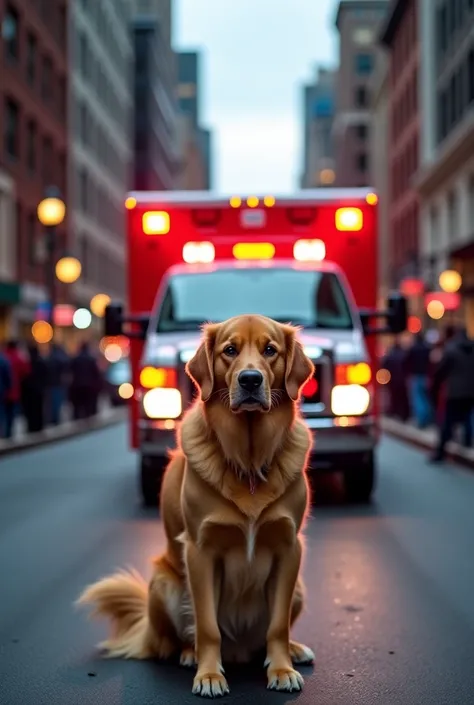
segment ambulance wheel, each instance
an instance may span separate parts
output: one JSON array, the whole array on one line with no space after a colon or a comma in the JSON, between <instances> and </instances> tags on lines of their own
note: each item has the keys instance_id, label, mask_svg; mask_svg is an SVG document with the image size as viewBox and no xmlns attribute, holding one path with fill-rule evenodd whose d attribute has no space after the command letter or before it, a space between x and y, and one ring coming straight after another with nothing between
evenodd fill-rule
<instances>
[{"instance_id":1,"label":"ambulance wheel","mask_svg":"<svg viewBox=\"0 0 474 705\"><path fill-rule=\"evenodd\" d=\"M160 458L149 456L140 456L140 486L141 496L144 507L151 507L158 508L160 500L161 482L163 473L164 461L162 462Z\"/></svg>"},{"instance_id":2,"label":"ambulance wheel","mask_svg":"<svg viewBox=\"0 0 474 705\"><path fill-rule=\"evenodd\" d=\"M375 486L376 472L374 452L367 453L358 461L354 462L354 464L344 472L344 487L347 500L352 503L370 503Z\"/></svg>"}]
</instances>

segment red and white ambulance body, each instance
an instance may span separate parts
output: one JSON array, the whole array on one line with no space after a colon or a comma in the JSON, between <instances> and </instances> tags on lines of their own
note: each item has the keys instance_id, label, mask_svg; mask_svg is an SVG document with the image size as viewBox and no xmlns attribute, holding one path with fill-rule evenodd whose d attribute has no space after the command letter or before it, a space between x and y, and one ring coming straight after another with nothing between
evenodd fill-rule
<instances>
[{"instance_id":1,"label":"red and white ambulance body","mask_svg":"<svg viewBox=\"0 0 474 705\"><path fill-rule=\"evenodd\" d=\"M120 305L111 304L106 313L106 335L130 335L134 396L130 403L131 445L139 451L142 494L146 504L155 504L168 449L173 447L175 427L196 393L183 368L197 348L202 322L223 320L240 313L258 313L303 326L301 337L307 353L316 366L315 376L302 391L301 410L315 435L312 469L343 471L347 493L354 499L368 500L373 489L377 438L377 408L373 365L375 337L370 334L387 330L400 333L406 326L406 304L400 297L390 297L388 311L377 313L377 196L365 189L321 189L284 197L235 196L230 198L197 192L132 192L125 202L128 210L128 298L125 313ZM387 328L373 327L374 318L386 316Z\"/></svg>"}]
</instances>

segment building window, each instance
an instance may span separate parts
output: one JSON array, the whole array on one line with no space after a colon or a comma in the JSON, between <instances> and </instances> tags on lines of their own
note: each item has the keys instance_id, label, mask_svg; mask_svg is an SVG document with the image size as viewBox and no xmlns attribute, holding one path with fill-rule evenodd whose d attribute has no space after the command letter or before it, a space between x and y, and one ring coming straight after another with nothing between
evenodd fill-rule
<instances>
[{"instance_id":1,"label":"building window","mask_svg":"<svg viewBox=\"0 0 474 705\"><path fill-rule=\"evenodd\" d=\"M36 230L37 218L35 212L30 212L27 218L27 231L26 235L27 239L27 258L28 266L31 268L35 267L36 263Z\"/></svg>"},{"instance_id":2,"label":"building window","mask_svg":"<svg viewBox=\"0 0 474 705\"><path fill-rule=\"evenodd\" d=\"M28 33L27 38L27 53L26 64L27 80L30 85L35 85L36 75L37 51L37 42L36 38L32 33Z\"/></svg>"},{"instance_id":3,"label":"building window","mask_svg":"<svg viewBox=\"0 0 474 705\"><path fill-rule=\"evenodd\" d=\"M356 130L357 136L359 140L364 141L367 139L368 133L368 129L367 125L363 124L361 124L356 126Z\"/></svg>"},{"instance_id":4,"label":"building window","mask_svg":"<svg viewBox=\"0 0 474 705\"><path fill-rule=\"evenodd\" d=\"M29 120L27 126L27 165L30 172L33 173L36 171L36 145L37 129L36 124L33 120Z\"/></svg>"},{"instance_id":5,"label":"building window","mask_svg":"<svg viewBox=\"0 0 474 705\"><path fill-rule=\"evenodd\" d=\"M356 107L360 108L364 108L368 107L368 92L365 87L361 86L356 88L355 93L355 101Z\"/></svg>"},{"instance_id":6,"label":"building window","mask_svg":"<svg viewBox=\"0 0 474 705\"><path fill-rule=\"evenodd\" d=\"M79 196L80 206L85 213L88 211L88 177L87 173L85 169L81 169L79 175Z\"/></svg>"},{"instance_id":7,"label":"building window","mask_svg":"<svg viewBox=\"0 0 474 705\"><path fill-rule=\"evenodd\" d=\"M7 155L12 158L19 158L19 117L20 113L18 104L14 101L7 98L5 101L5 117L4 148Z\"/></svg>"},{"instance_id":8,"label":"building window","mask_svg":"<svg viewBox=\"0 0 474 705\"><path fill-rule=\"evenodd\" d=\"M373 55L368 53L361 53L355 55L355 70L358 75L369 75L373 72L374 59Z\"/></svg>"},{"instance_id":9,"label":"building window","mask_svg":"<svg viewBox=\"0 0 474 705\"><path fill-rule=\"evenodd\" d=\"M471 104L474 100L474 49L471 49L468 56L468 103Z\"/></svg>"},{"instance_id":10,"label":"building window","mask_svg":"<svg viewBox=\"0 0 474 705\"><path fill-rule=\"evenodd\" d=\"M367 170L367 164L368 162L366 153L362 152L356 156L356 167L359 172L365 173Z\"/></svg>"},{"instance_id":11,"label":"building window","mask_svg":"<svg viewBox=\"0 0 474 705\"><path fill-rule=\"evenodd\" d=\"M8 3L2 25L2 34L4 41L5 52L7 59L17 61L19 58L19 16L17 11Z\"/></svg>"},{"instance_id":12,"label":"building window","mask_svg":"<svg viewBox=\"0 0 474 705\"><path fill-rule=\"evenodd\" d=\"M50 57L46 56L43 58L42 75L42 85L41 90L43 99L48 102L51 100L52 92L53 68L52 61Z\"/></svg>"},{"instance_id":13,"label":"building window","mask_svg":"<svg viewBox=\"0 0 474 705\"><path fill-rule=\"evenodd\" d=\"M53 183L53 150L52 141L50 137L45 137L43 140L43 151L42 164L43 180L45 185L49 185Z\"/></svg>"}]
</instances>

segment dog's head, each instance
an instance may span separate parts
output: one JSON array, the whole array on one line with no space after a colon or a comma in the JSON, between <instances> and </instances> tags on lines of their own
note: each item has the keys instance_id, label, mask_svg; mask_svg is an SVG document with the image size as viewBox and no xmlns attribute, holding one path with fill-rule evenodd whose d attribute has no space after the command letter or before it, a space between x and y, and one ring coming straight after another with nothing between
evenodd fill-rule
<instances>
[{"instance_id":1,"label":"dog's head","mask_svg":"<svg viewBox=\"0 0 474 705\"><path fill-rule=\"evenodd\" d=\"M304 353L301 343L296 339L297 329L292 326L278 323L266 317L254 315L242 315L217 324L209 324L204 327L202 343L187 366L187 372L199 388L202 401L211 403L215 401L228 405L233 414L245 411L268 412L284 399L296 402L302 387L314 372L314 365Z\"/></svg>"}]
</instances>

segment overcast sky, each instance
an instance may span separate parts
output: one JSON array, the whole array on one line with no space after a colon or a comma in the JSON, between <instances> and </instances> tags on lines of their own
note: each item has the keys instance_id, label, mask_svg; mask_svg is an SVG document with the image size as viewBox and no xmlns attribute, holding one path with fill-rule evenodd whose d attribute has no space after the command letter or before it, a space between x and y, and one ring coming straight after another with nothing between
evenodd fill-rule
<instances>
[{"instance_id":1,"label":"overcast sky","mask_svg":"<svg viewBox=\"0 0 474 705\"><path fill-rule=\"evenodd\" d=\"M319 63L334 65L337 45L334 24L337 0L172 0L175 6L174 27L175 46L179 49L203 49L202 68L203 95L202 100L202 120L214 131L214 188L225 193L241 192L278 193L290 191L297 186L301 167L302 123L302 104L301 85L313 75L315 65Z\"/></svg>"}]
</instances>

